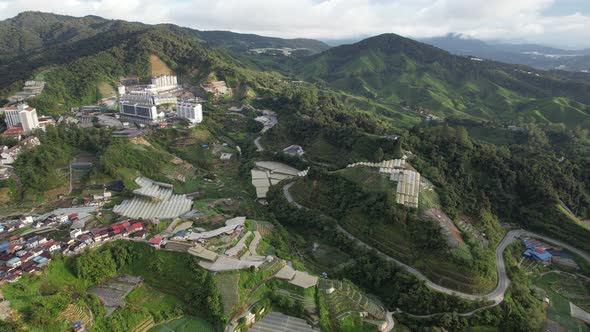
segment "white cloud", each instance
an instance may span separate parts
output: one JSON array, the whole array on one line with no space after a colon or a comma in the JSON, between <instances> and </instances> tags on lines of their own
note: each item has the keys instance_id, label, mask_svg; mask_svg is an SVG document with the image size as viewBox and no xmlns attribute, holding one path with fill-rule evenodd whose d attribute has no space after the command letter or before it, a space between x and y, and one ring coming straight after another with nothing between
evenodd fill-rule
<instances>
[{"instance_id":1,"label":"white cloud","mask_svg":"<svg viewBox=\"0 0 590 332\"><path fill-rule=\"evenodd\" d=\"M560 0L488 0L484 2L475 0L219 0L63 0L58 2L43 0L0 0L0 18L12 17L24 10L38 10L78 16L91 14L106 17L153 23L171 23L206 30L214 29L256 33L282 37L304 37L326 39L345 38L391 32L413 37L426 37L439 36L454 32L482 39L506 39L549 44L565 47L590 47L590 16L574 13L564 16L545 16ZM579 12L588 12L588 8L581 8Z\"/></svg>"}]
</instances>

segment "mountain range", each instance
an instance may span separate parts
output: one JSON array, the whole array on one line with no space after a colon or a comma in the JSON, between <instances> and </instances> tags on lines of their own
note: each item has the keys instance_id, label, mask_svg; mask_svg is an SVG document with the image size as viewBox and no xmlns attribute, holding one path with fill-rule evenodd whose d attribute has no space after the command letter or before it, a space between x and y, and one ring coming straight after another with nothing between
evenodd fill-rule
<instances>
[{"instance_id":1,"label":"mountain range","mask_svg":"<svg viewBox=\"0 0 590 332\"><path fill-rule=\"evenodd\" d=\"M590 74L546 71L484 59L480 56L459 56L430 45L393 34L383 34L352 44L332 47L315 40L273 38L222 31L199 31L168 24L152 25L88 16L81 18L34 12L26 12L0 23L0 87L5 95L19 87L19 82L36 77L48 81L46 91L34 101L39 106L57 113L67 105L95 102L100 96L96 85L102 83L115 85L121 75L135 74L147 79L149 75L149 57L154 54L168 64L183 81L197 84L210 77L224 79L232 86L243 89L235 98L248 96L248 89L271 88L281 75L310 82L337 92L345 98L353 98L377 112L381 109L390 110L385 116L392 118L407 116L419 117L417 110L443 117L467 118L482 121L536 122L548 124L560 123L570 127L579 126L590 127ZM291 57L248 54L249 48L308 48L314 55Z\"/></svg>"},{"instance_id":2,"label":"mountain range","mask_svg":"<svg viewBox=\"0 0 590 332\"><path fill-rule=\"evenodd\" d=\"M15 17L0 22L0 60L21 53L58 44L71 43L92 37L104 32L121 28L122 26L131 31L137 31L151 26L142 23L130 22L118 20L110 20L95 16L76 17L38 12L23 12ZM242 50L253 48L302 48L309 49L314 54L330 48L327 44L318 40L300 38L294 39L286 39L260 36L253 34L243 34L227 31L202 31L165 24L157 26L169 26L181 32L191 34L205 41L228 48Z\"/></svg>"},{"instance_id":3,"label":"mountain range","mask_svg":"<svg viewBox=\"0 0 590 332\"><path fill-rule=\"evenodd\" d=\"M539 45L531 44L488 43L477 39L466 38L456 34L450 34L446 36L426 39L420 41L440 48L454 54L472 56L503 62L525 65L544 70L551 70L555 69L571 71L583 71L590 72L590 49L578 50L566 50Z\"/></svg>"}]
</instances>

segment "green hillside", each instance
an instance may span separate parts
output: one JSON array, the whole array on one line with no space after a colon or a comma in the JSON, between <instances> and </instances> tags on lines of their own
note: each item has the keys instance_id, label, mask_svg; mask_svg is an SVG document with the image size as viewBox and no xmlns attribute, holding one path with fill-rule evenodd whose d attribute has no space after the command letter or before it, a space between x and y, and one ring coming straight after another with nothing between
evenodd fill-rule
<instances>
[{"instance_id":1,"label":"green hillside","mask_svg":"<svg viewBox=\"0 0 590 332\"><path fill-rule=\"evenodd\" d=\"M450 116L483 120L502 118L508 120L518 118L518 113L540 112L540 118L545 118L552 122L562 122L568 125L581 124L590 125L585 116L580 118L580 112L587 114L587 106L590 102L590 85L581 81L568 81L548 73L517 66L485 61L473 61L465 57L455 56L434 47L392 34L385 34L364 40L359 43L332 48L316 56L300 61L292 71L308 81L324 81L336 88L358 94L382 103L395 103L425 110L444 117ZM562 116L556 117L553 109L539 108L533 100L560 97L560 104L575 105L564 108Z\"/></svg>"},{"instance_id":2,"label":"green hillside","mask_svg":"<svg viewBox=\"0 0 590 332\"><path fill-rule=\"evenodd\" d=\"M59 44L73 44L79 41L93 37L101 33L116 29L123 24L129 27L139 27L141 24L110 20L106 20L95 16L88 16L80 18L39 12L23 12L17 16L0 22L0 59L8 59L20 54L28 53L43 49Z\"/></svg>"},{"instance_id":3,"label":"green hillside","mask_svg":"<svg viewBox=\"0 0 590 332\"><path fill-rule=\"evenodd\" d=\"M535 100L524 104L521 106L523 111L518 113L518 117L523 117L526 122L526 120L533 121L545 124L556 123L562 123L569 127L574 127L582 123L589 123L590 119L590 106L566 98L558 97Z\"/></svg>"}]
</instances>

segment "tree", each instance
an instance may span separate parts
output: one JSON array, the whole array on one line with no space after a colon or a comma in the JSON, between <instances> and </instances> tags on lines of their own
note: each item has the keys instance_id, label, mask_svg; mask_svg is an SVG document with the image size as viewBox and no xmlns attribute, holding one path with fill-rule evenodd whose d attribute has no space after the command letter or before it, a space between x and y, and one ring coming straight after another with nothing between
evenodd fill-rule
<instances>
[{"instance_id":1,"label":"tree","mask_svg":"<svg viewBox=\"0 0 590 332\"><path fill-rule=\"evenodd\" d=\"M382 148L380 146L375 152L374 159L376 162L380 162L382 161L384 156L384 152Z\"/></svg>"}]
</instances>

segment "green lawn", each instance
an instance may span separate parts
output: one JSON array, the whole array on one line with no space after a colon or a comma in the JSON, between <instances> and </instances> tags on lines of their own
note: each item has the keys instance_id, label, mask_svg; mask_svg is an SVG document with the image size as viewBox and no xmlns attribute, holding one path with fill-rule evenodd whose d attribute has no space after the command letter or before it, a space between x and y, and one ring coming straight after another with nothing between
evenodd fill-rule
<instances>
[{"instance_id":1,"label":"green lawn","mask_svg":"<svg viewBox=\"0 0 590 332\"><path fill-rule=\"evenodd\" d=\"M139 187L135 182L134 180L139 176L139 174L136 170L128 168L119 168L116 172L118 177L120 177L124 184L127 189L131 190L139 188Z\"/></svg>"},{"instance_id":2,"label":"green lawn","mask_svg":"<svg viewBox=\"0 0 590 332\"><path fill-rule=\"evenodd\" d=\"M172 310L177 306L183 306L183 302L175 296L161 292L154 288L144 284L144 285L138 287L128 294L126 298L126 302L129 307L139 309L144 308L151 312L154 312L164 310Z\"/></svg>"}]
</instances>

